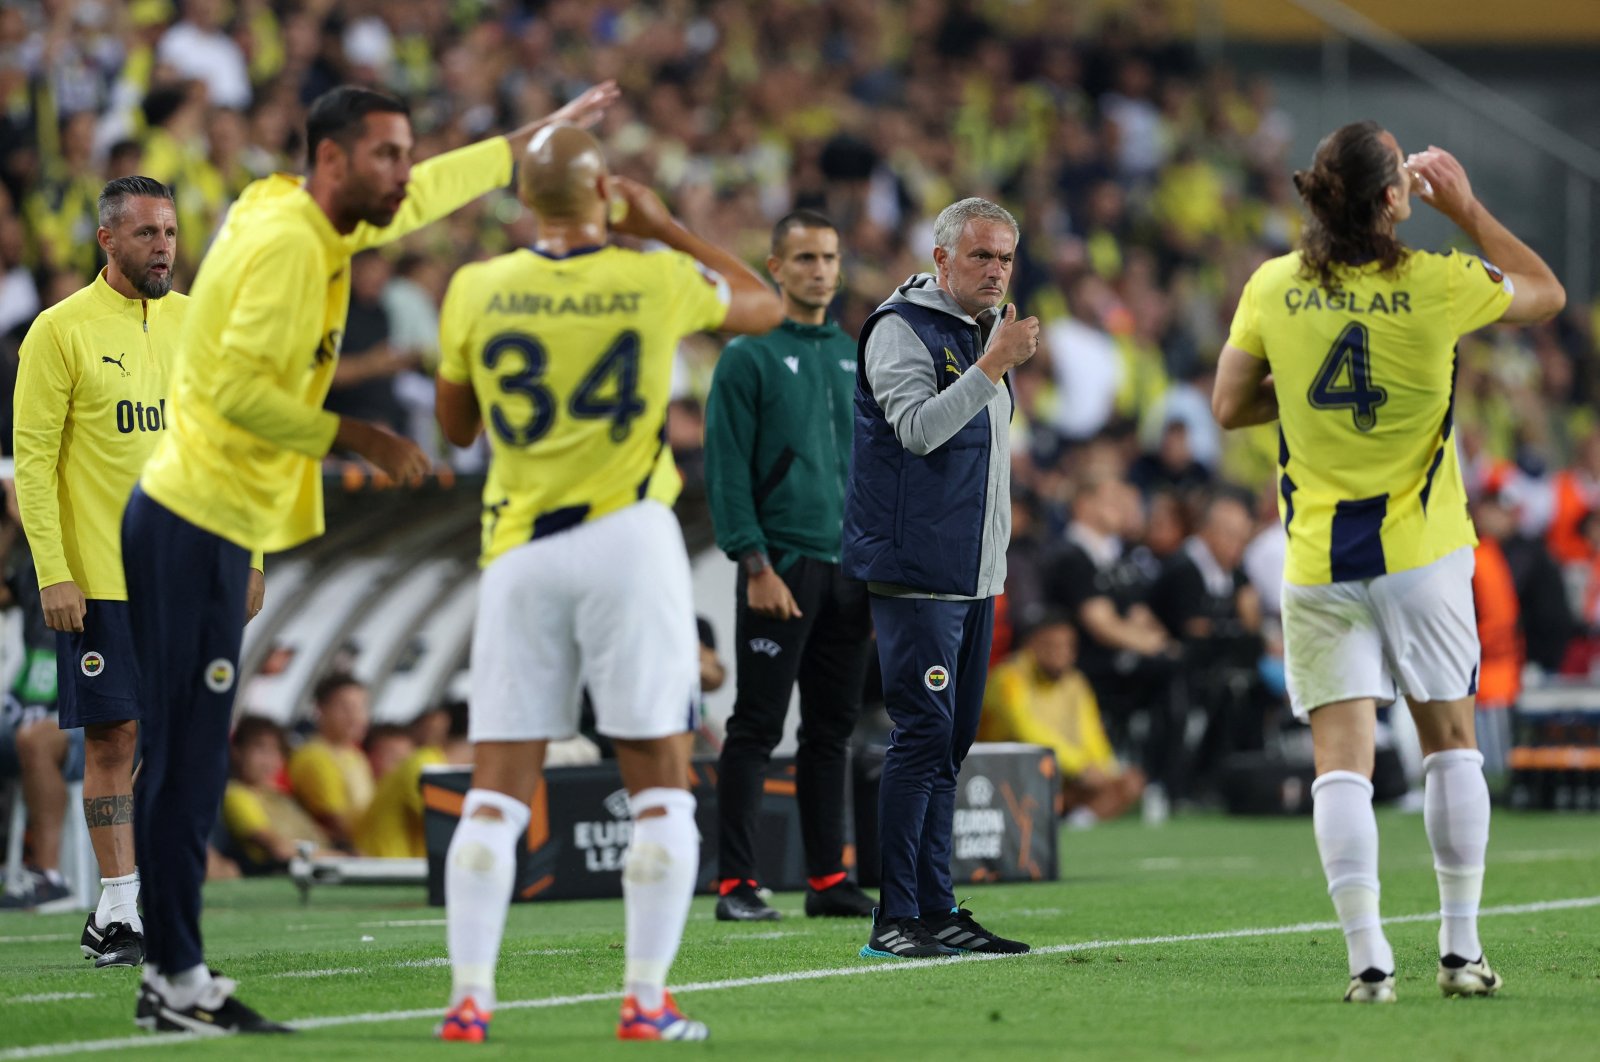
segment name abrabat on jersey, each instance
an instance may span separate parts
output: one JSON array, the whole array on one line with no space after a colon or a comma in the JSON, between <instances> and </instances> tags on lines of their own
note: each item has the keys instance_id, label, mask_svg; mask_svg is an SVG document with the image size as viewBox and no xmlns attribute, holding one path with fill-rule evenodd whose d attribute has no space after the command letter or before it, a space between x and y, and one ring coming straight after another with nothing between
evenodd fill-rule
<instances>
[{"instance_id":1,"label":"name abrabat on jersey","mask_svg":"<svg viewBox=\"0 0 1600 1062\"><path fill-rule=\"evenodd\" d=\"M553 315L574 314L585 316L601 316L611 314L637 312L641 291L604 293L598 292L556 296L527 292L495 293L486 309L487 313L538 315Z\"/></svg>"},{"instance_id":2,"label":"name abrabat on jersey","mask_svg":"<svg viewBox=\"0 0 1600 1062\"><path fill-rule=\"evenodd\" d=\"M1406 291L1379 292L1369 294L1338 289L1324 292L1320 287L1292 288L1285 290L1284 301L1291 316L1302 310L1324 309L1352 314L1411 314L1410 292Z\"/></svg>"}]
</instances>

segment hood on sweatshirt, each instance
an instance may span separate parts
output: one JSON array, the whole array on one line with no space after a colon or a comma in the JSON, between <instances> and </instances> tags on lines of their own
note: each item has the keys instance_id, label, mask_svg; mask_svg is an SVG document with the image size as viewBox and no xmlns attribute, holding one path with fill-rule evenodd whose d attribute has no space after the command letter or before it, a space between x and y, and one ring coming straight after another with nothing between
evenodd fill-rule
<instances>
[{"instance_id":1,"label":"hood on sweatshirt","mask_svg":"<svg viewBox=\"0 0 1600 1062\"><path fill-rule=\"evenodd\" d=\"M939 286L937 278L934 274L920 273L912 276L900 285L882 305L886 306L898 303L909 303L948 314L975 324L981 323L965 311L951 294ZM981 311L978 318L989 318L1000 314L1000 306Z\"/></svg>"}]
</instances>

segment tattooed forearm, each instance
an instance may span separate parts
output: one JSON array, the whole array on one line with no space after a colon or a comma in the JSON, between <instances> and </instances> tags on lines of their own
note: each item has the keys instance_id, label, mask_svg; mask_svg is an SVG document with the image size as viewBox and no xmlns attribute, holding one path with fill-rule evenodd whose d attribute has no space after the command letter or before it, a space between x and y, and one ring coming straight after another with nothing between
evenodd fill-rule
<instances>
[{"instance_id":1,"label":"tattooed forearm","mask_svg":"<svg viewBox=\"0 0 1600 1062\"><path fill-rule=\"evenodd\" d=\"M89 829L129 824L133 821L134 798L132 794L120 794L108 796L83 799L84 813Z\"/></svg>"}]
</instances>

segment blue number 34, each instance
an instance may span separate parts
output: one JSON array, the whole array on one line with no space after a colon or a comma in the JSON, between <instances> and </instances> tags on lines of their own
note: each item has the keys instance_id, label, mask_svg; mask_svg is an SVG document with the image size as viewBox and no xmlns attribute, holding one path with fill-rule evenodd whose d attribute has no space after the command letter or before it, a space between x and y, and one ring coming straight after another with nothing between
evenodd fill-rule
<instances>
[{"instance_id":1,"label":"blue number 34","mask_svg":"<svg viewBox=\"0 0 1600 1062\"><path fill-rule=\"evenodd\" d=\"M542 382L548 367L548 351L534 338L521 332L508 332L496 336L485 345L482 356L486 369L501 372L503 359L509 354L519 356L523 364L515 371L500 373L499 389L502 394L520 396L531 405L528 418L514 421L500 402L491 402L489 426L508 446L529 446L551 431L559 403L553 391ZM570 417L581 420L610 420L611 441L620 443L627 437L635 420L645 412L646 404L638 395L640 340L636 331L621 332L575 389L566 405Z\"/></svg>"},{"instance_id":2,"label":"blue number 34","mask_svg":"<svg viewBox=\"0 0 1600 1062\"><path fill-rule=\"evenodd\" d=\"M1326 356L1308 392L1308 400L1314 408L1326 410L1351 409L1355 427L1362 432L1369 432L1377 425L1379 408L1387 402L1388 394L1384 388L1373 383L1366 326L1351 322L1340 334Z\"/></svg>"}]
</instances>

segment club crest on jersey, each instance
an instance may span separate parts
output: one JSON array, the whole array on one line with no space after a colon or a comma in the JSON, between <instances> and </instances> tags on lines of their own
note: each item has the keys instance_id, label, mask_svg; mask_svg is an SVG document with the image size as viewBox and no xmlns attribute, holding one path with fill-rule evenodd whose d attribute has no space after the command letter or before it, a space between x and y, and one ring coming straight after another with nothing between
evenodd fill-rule
<instances>
[{"instance_id":1,"label":"club crest on jersey","mask_svg":"<svg viewBox=\"0 0 1600 1062\"><path fill-rule=\"evenodd\" d=\"M204 677L205 684L213 693L222 694L232 688L235 677L235 666L231 661L224 658L219 658L214 660L207 666Z\"/></svg>"},{"instance_id":2,"label":"club crest on jersey","mask_svg":"<svg viewBox=\"0 0 1600 1062\"><path fill-rule=\"evenodd\" d=\"M90 677L95 677L104 671L104 660L101 654L92 650L83 654L80 661L80 669L83 675Z\"/></svg>"},{"instance_id":3,"label":"club crest on jersey","mask_svg":"<svg viewBox=\"0 0 1600 1062\"><path fill-rule=\"evenodd\" d=\"M318 367L336 358L340 352L343 336L341 330L333 329L327 333L313 354L313 367Z\"/></svg>"},{"instance_id":4,"label":"club crest on jersey","mask_svg":"<svg viewBox=\"0 0 1600 1062\"><path fill-rule=\"evenodd\" d=\"M941 692L947 688L949 681L949 674L946 668L940 665L936 665L927 669L924 675L924 683L927 689L934 692Z\"/></svg>"},{"instance_id":5,"label":"club crest on jersey","mask_svg":"<svg viewBox=\"0 0 1600 1062\"><path fill-rule=\"evenodd\" d=\"M749 646L752 652L760 653L775 659L782 651L782 646L770 639L762 637L751 639Z\"/></svg>"}]
</instances>

